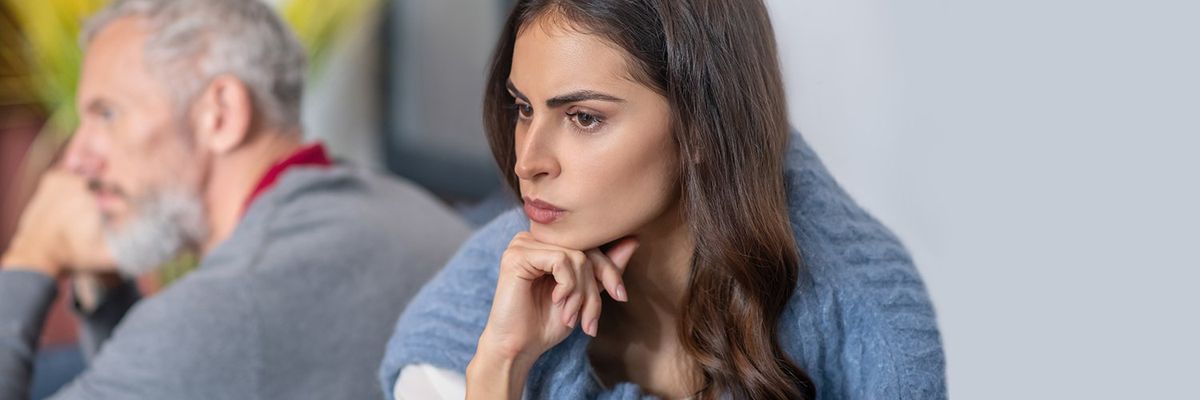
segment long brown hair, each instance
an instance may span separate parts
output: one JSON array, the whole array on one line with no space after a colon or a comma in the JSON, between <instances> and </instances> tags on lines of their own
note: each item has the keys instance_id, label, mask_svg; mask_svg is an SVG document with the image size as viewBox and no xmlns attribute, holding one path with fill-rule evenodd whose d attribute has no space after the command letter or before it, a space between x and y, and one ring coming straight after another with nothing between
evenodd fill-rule
<instances>
[{"instance_id":1,"label":"long brown hair","mask_svg":"<svg viewBox=\"0 0 1200 400\"><path fill-rule=\"evenodd\" d=\"M680 341L703 375L705 385L700 397L813 399L816 395L812 380L781 350L776 327L798 280L801 264L787 214L783 164L789 129L774 36L765 5L759 0L517 0L495 50L485 94L484 120L493 154L510 187L516 192L514 133L517 118L511 106L514 100L505 87L511 70L513 50L518 30L539 16L553 15L583 31L603 37L629 53L634 78L665 96L671 108L671 128L678 147L683 212L696 245L680 322Z\"/></svg>"}]
</instances>

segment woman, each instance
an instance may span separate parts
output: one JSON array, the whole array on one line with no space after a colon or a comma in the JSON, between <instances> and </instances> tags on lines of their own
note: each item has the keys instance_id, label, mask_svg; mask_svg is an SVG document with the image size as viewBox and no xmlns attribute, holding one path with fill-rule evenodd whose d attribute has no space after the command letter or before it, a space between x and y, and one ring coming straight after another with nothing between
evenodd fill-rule
<instances>
[{"instance_id":1,"label":"woman","mask_svg":"<svg viewBox=\"0 0 1200 400\"><path fill-rule=\"evenodd\" d=\"M613 397L803 399L851 397L896 398L920 394L943 397L942 358L931 307L901 245L841 193L796 137L791 155L784 97L772 31L765 6L758 0L523 0L516 3L496 50L485 96L485 122L494 155L509 185L522 198L524 218L505 214L470 240L442 274L427 286L401 317L382 369L384 390L406 399L427 396L424 387L465 372L465 395L472 399ZM825 264L806 270L798 249L814 252L805 260ZM850 231L818 232L813 222ZM796 169L785 168L785 156L801 158ZM789 189L799 192L790 209Z\"/></svg>"}]
</instances>

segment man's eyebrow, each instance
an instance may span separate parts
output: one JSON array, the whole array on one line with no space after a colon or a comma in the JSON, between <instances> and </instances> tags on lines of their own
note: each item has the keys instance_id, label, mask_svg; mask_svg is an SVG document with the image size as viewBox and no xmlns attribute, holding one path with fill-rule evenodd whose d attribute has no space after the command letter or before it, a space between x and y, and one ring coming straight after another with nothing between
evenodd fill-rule
<instances>
[{"instance_id":1,"label":"man's eyebrow","mask_svg":"<svg viewBox=\"0 0 1200 400\"><path fill-rule=\"evenodd\" d=\"M104 110L111 109L109 102L104 99L93 98L87 100L83 107L83 111L88 112L96 112Z\"/></svg>"}]
</instances>

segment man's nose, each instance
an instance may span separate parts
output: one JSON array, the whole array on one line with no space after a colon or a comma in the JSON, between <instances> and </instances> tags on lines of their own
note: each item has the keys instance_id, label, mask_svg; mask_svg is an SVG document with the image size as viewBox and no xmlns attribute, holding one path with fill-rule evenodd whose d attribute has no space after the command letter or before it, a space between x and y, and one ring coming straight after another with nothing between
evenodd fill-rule
<instances>
[{"instance_id":1,"label":"man's nose","mask_svg":"<svg viewBox=\"0 0 1200 400\"><path fill-rule=\"evenodd\" d=\"M99 175L104 165L103 159L96 150L94 139L94 135L86 127L81 125L70 140L63 156L62 163L64 168L71 172L84 177L95 177Z\"/></svg>"}]
</instances>

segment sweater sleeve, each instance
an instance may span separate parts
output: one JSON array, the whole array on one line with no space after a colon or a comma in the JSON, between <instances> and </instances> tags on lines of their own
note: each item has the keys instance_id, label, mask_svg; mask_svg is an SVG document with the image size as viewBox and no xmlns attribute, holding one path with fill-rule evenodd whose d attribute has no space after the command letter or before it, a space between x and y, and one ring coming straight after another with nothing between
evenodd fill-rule
<instances>
[{"instance_id":1,"label":"sweater sleeve","mask_svg":"<svg viewBox=\"0 0 1200 400\"><path fill-rule=\"evenodd\" d=\"M519 212L512 211L501 215L479 231L462 246L441 272L420 291L400 316L388 345L379 373L380 383L389 400L394 400L394 388L400 372L408 365L426 364L443 369L462 373L474 355L478 338L486 324L498 276L498 262L507 244L516 233L524 229L527 222Z\"/></svg>"},{"instance_id":2,"label":"sweater sleeve","mask_svg":"<svg viewBox=\"0 0 1200 400\"><path fill-rule=\"evenodd\" d=\"M42 331L44 321L58 290L54 280L35 272L11 270L2 270L0 274L0 399L28 399L31 382L33 364L38 339Z\"/></svg>"},{"instance_id":3,"label":"sweater sleeve","mask_svg":"<svg viewBox=\"0 0 1200 400\"><path fill-rule=\"evenodd\" d=\"M478 339L486 324L497 282L499 260L515 233L528 229L528 221L518 208L501 215L479 231L463 245L440 273L421 290L401 315L388 345L379 373L380 382L388 400L397 400L397 395L407 397L418 393L397 393L410 386L397 386L401 372L412 366L421 365L443 371L463 374L475 352ZM605 391L587 372L589 368L586 354L587 336L577 329L572 335L543 355L530 371L530 379L526 386L525 398L538 399L579 398L594 398L602 400L623 400L640 399L645 396L635 384L623 383Z\"/></svg>"}]
</instances>

